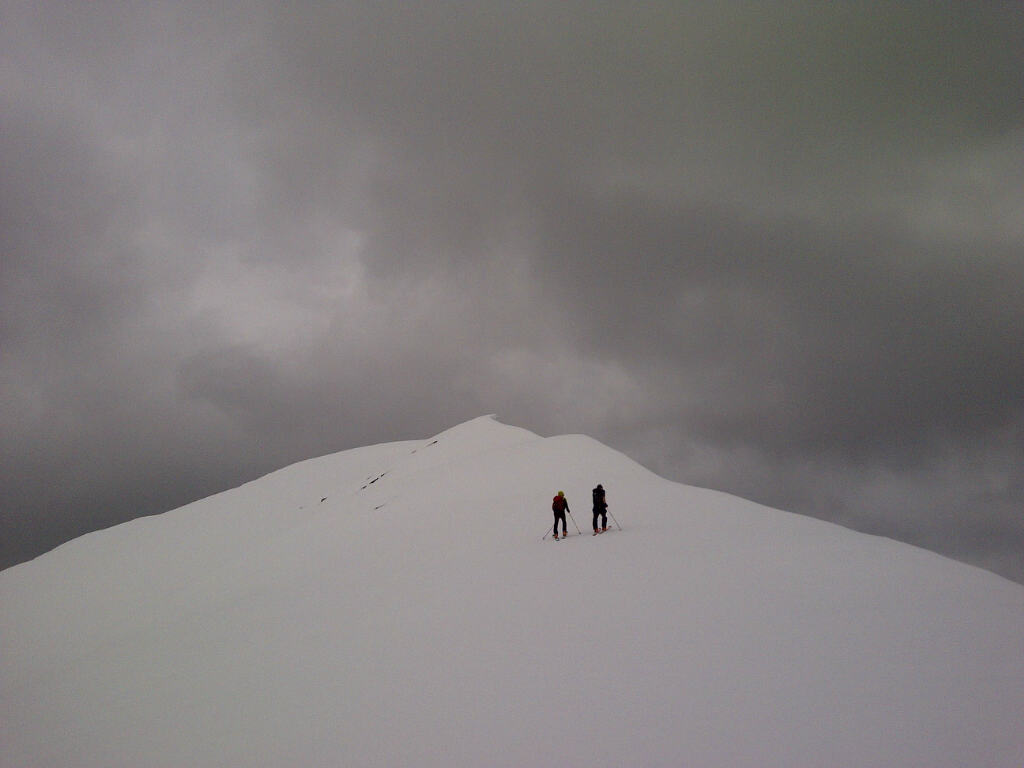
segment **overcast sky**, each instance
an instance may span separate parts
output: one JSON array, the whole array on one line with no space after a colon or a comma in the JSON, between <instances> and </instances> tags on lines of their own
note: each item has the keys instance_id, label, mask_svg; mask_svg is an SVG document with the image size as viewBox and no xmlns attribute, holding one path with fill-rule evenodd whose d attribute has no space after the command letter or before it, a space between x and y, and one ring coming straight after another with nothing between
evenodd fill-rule
<instances>
[{"instance_id":1,"label":"overcast sky","mask_svg":"<svg viewBox=\"0 0 1024 768\"><path fill-rule=\"evenodd\" d=\"M1021 3L723 3L472 2L242 3L0 0L0 567L22 561L92 529L179 506L303 458L371 443L425 437L485 412L542 434L587 433L664 475L917 544L1024 581L1024 13ZM614 509L624 524L642 499L616 499Z\"/></svg>"}]
</instances>

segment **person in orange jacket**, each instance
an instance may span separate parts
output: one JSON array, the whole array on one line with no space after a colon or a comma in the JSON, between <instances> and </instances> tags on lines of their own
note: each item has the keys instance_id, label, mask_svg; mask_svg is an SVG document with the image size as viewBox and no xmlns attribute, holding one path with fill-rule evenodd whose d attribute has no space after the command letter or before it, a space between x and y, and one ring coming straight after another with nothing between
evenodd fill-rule
<instances>
[{"instance_id":1,"label":"person in orange jacket","mask_svg":"<svg viewBox=\"0 0 1024 768\"><path fill-rule=\"evenodd\" d=\"M562 527L562 538L566 537L567 531L566 513L569 509L568 503L563 491L559 491L552 501L552 508L554 515L554 526L553 530L555 539L559 539L558 528L559 521L561 521Z\"/></svg>"}]
</instances>

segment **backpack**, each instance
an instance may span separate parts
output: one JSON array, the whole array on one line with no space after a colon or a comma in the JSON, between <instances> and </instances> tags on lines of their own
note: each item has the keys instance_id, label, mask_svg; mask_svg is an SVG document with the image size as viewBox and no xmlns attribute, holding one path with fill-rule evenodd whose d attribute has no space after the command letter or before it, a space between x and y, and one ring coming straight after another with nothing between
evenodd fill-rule
<instances>
[{"instance_id":1,"label":"backpack","mask_svg":"<svg viewBox=\"0 0 1024 768\"><path fill-rule=\"evenodd\" d=\"M566 501L564 496L555 496L552 503L552 507L553 511L558 512L564 512L566 507Z\"/></svg>"}]
</instances>

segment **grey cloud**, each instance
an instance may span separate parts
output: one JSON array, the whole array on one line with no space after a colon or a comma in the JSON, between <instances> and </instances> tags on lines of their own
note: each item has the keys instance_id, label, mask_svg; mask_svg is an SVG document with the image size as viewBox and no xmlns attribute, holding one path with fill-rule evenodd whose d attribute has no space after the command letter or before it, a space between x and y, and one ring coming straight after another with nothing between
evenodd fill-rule
<instances>
[{"instance_id":1,"label":"grey cloud","mask_svg":"<svg viewBox=\"0 0 1024 768\"><path fill-rule=\"evenodd\" d=\"M678 8L678 4L651 4L627 10L613 6L521 4L512 9L484 4L421 6L381 3L370 6L343 4L319 13L280 12L270 37L280 50L281 79L288 93L304 95L306 108L333 123L363 130L398 152L408 149L409 172L433 160L506 173L578 177L604 168L638 168L649 174L665 166L686 179L692 165L721 177L715 185L764 187L825 181L824 170L845 188L867 171L888 178L887 168L909 166L914 157L961 149L963 142L1004 133L1020 123L1017 72L1021 19L1011 7L935 13L916 5L892 4L870 10L789 3L751 7Z\"/></svg>"},{"instance_id":2,"label":"grey cloud","mask_svg":"<svg viewBox=\"0 0 1024 768\"><path fill-rule=\"evenodd\" d=\"M1023 495L1018 474L980 470L1020 462L1024 270L1017 137L1023 112L1019 68L1024 17L1015 3L940 9L918 2L861 6L790 3L743 5L520 3L153 4L11 4L0 38L2 303L3 503L7 563L78 531L181 503L299 458L371 442L425 436L487 411L539 432L589 432L666 474L929 546L1024 579L1009 563L1024 544L1015 516Z\"/></svg>"},{"instance_id":3,"label":"grey cloud","mask_svg":"<svg viewBox=\"0 0 1024 768\"><path fill-rule=\"evenodd\" d=\"M557 291L567 284L581 344L596 354L603 348L643 366L652 357L670 357L691 368L684 377L704 400L697 428L722 437L738 429L737 439L760 442L776 451L801 450L886 451L882 443L918 444L938 431L972 434L1021 418L1021 365L1024 262L1015 249L981 247L967 258L959 248L918 243L903 233L866 222L862 228L825 228L803 221L757 222L723 211L660 208L635 200L593 201L577 196L553 217L545 247ZM732 413L720 414L718 402L728 403Z\"/></svg>"}]
</instances>

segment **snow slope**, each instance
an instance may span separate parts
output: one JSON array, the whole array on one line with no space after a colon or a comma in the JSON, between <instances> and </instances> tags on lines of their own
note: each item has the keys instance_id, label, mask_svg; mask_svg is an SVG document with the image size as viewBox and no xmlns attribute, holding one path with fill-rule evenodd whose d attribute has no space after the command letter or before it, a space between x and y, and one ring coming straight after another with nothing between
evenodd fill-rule
<instances>
[{"instance_id":1,"label":"snow slope","mask_svg":"<svg viewBox=\"0 0 1024 768\"><path fill-rule=\"evenodd\" d=\"M186 507L85 536L35 560L0 573L0 764L6 768L200 766L1013 766L1024 765L1024 587L916 548L659 478L624 456L584 436L540 437L485 416L426 440L372 446L307 461ZM564 489L585 536L540 541L551 521L550 498ZM590 537L589 490L600 481L623 531Z\"/></svg>"}]
</instances>

